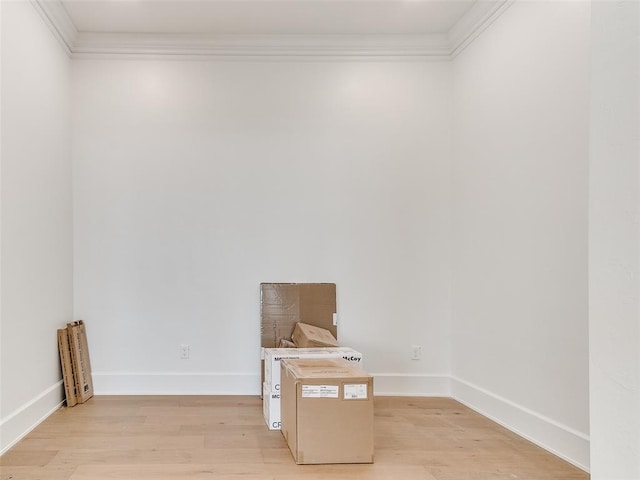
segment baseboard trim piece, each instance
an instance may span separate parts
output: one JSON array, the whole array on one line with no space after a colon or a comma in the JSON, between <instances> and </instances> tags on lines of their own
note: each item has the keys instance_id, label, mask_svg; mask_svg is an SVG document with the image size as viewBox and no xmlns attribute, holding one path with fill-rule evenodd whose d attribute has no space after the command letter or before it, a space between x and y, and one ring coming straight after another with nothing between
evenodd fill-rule
<instances>
[{"instance_id":1,"label":"baseboard trim piece","mask_svg":"<svg viewBox=\"0 0 640 480\"><path fill-rule=\"evenodd\" d=\"M94 394L99 395L260 395L260 375L249 373L216 373L210 372L190 373L168 372L93 372ZM451 396L449 375L401 374L374 374L374 389L376 395L395 396Z\"/></svg>"},{"instance_id":2,"label":"baseboard trim piece","mask_svg":"<svg viewBox=\"0 0 640 480\"><path fill-rule=\"evenodd\" d=\"M0 456L6 452L48 417L63 405L64 401L64 393L62 380L60 380L20 407L8 415L4 418L0 420Z\"/></svg>"},{"instance_id":3,"label":"baseboard trim piece","mask_svg":"<svg viewBox=\"0 0 640 480\"><path fill-rule=\"evenodd\" d=\"M451 396L456 400L477 412L579 468L589 473L590 443L589 436L520 405L471 383L456 377L451 377Z\"/></svg>"},{"instance_id":4,"label":"baseboard trim piece","mask_svg":"<svg viewBox=\"0 0 640 480\"><path fill-rule=\"evenodd\" d=\"M136 373L122 372L93 372L94 395L258 395L260 391L260 375L251 373L221 373L207 372L191 373L169 372L140 372Z\"/></svg>"},{"instance_id":5,"label":"baseboard trim piece","mask_svg":"<svg viewBox=\"0 0 640 480\"><path fill-rule=\"evenodd\" d=\"M450 375L428 374L403 374L373 373L374 379L374 393L378 396L410 396L433 397L451 397Z\"/></svg>"}]
</instances>

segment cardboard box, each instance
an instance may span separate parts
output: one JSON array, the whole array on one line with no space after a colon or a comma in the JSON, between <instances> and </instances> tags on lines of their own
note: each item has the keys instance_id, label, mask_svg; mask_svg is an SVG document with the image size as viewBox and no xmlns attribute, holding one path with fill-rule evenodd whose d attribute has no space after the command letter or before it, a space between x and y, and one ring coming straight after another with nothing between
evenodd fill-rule
<instances>
[{"instance_id":1,"label":"cardboard box","mask_svg":"<svg viewBox=\"0 0 640 480\"><path fill-rule=\"evenodd\" d=\"M329 330L334 337L338 339L336 308L336 285L332 283L262 283L260 287L261 307L261 349L278 347L281 339L290 339L296 322L302 322ZM261 353L261 382L264 382L264 366Z\"/></svg>"},{"instance_id":2,"label":"cardboard box","mask_svg":"<svg viewBox=\"0 0 640 480\"><path fill-rule=\"evenodd\" d=\"M336 339L328 330L301 322L300 322L295 325L292 335L292 339L297 348L328 347L335 347L339 345Z\"/></svg>"},{"instance_id":3,"label":"cardboard box","mask_svg":"<svg viewBox=\"0 0 640 480\"><path fill-rule=\"evenodd\" d=\"M77 403L83 403L93 396L93 387L91 373L91 368L85 327L84 322L81 320L67 324L67 329L74 375Z\"/></svg>"},{"instance_id":4,"label":"cardboard box","mask_svg":"<svg viewBox=\"0 0 640 480\"><path fill-rule=\"evenodd\" d=\"M67 328L57 330L57 335L63 381L67 407L71 407L77 404L77 400L71 353Z\"/></svg>"},{"instance_id":5,"label":"cardboard box","mask_svg":"<svg viewBox=\"0 0 640 480\"><path fill-rule=\"evenodd\" d=\"M342 358L356 365L362 365L362 353L347 347L332 347L330 348L308 348L304 349L290 348L284 349L280 348L270 349L265 349L265 379L262 390L263 396L263 412L266 424L270 430L279 430L281 422L281 412L280 387L281 369L280 364L282 359L316 358L314 359L328 358Z\"/></svg>"},{"instance_id":6,"label":"cardboard box","mask_svg":"<svg viewBox=\"0 0 640 480\"><path fill-rule=\"evenodd\" d=\"M344 359L286 359L281 362L281 387L282 433L297 464L362 463L373 463L374 456L373 413L373 377Z\"/></svg>"}]
</instances>

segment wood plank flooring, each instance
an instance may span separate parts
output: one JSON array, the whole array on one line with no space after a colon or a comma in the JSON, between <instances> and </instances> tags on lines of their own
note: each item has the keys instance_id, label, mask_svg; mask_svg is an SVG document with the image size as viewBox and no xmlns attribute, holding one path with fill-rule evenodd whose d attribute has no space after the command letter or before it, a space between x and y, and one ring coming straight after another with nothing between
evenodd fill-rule
<instances>
[{"instance_id":1,"label":"wood plank flooring","mask_svg":"<svg viewBox=\"0 0 640 480\"><path fill-rule=\"evenodd\" d=\"M173 479L272 480L368 479L431 480L587 480L589 475L505 429L451 399L437 398L377 397L375 403L375 463L371 465L295 465L280 432L267 430L263 420L261 400L256 396L96 396L83 405L60 409L0 458L0 480L164 480Z\"/></svg>"}]
</instances>

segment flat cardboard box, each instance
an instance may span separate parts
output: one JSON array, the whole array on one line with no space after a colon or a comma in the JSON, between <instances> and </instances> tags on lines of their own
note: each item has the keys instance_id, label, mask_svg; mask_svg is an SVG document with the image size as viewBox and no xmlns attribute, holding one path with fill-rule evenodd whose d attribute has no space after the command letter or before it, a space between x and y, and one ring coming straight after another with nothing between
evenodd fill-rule
<instances>
[{"instance_id":1,"label":"flat cardboard box","mask_svg":"<svg viewBox=\"0 0 640 480\"><path fill-rule=\"evenodd\" d=\"M77 404L77 400L74 375L68 333L67 329L57 329L57 335L61 367L67 407L71 407Z\"/></svg>"},{"instance_id":2,"label":"flat cardboard box","mask_svg":"<svg viewBox=\"0 0 640 480\"><path fill-rule=\"evenodd\" d=\"M67 329L74 375L77 403L83 403L93 396L93 387L91 373L91 368L85 327L84 322L81 320L67 324Z\"/></svg>"},{"instance_id":3,"label":"flat cardboard box","mask_svg":"<svg viewBox=\"0 0 640 480\"><path fill-rule=\"evenodd\" d=\"M373 412L373 377L344 359L286 359L281 361L281 402L282 417L281 431L297 464L366 463L373 463L374 457Z\"/></svg>"},{"instance_id":4,"label":"flat cardboard box","mask_svg":"<svg viewBox=\"0 0 640 480\"><path fill-rule=\"evenodd\" d=\"M329 330L334 337L338 339L336 316L336 285L332 283L261 283L260 287L261 309L261 349L278 347L281 339L290 339L296 322L302 322ZM264 382L264 366L261 354L261 382Z\"/></svg>"},{"instance_id":5,"label":"flat cardboard box","mask_svg":"<svg viewBox=\"0 0 640 480\"><path fill-rule=\"evenodd\" d=\"M300 322L295 325L292 337L293 341L298 348L329 347L335 347L339 345L336 339L328 330L301 322Z\"/></svg>"},{"instance_id":6,"label":"flat cardboard box","mask_svg":"<svg viewBox=\"0 0 640 480\"><path fill-rule=\"evenodd\" d=\"M265 349L265 379L262 390L263 396L263 412L266 424L270 430L279 430L281 422L281 411L280 388L281 370L280 363L282 359L317 358L342 358L354 364L359 365L362 369L362 353L347 347L332 347L328 348L306 348L302 349L292 348L285 348Z\"/></svg>"}]
</instances>

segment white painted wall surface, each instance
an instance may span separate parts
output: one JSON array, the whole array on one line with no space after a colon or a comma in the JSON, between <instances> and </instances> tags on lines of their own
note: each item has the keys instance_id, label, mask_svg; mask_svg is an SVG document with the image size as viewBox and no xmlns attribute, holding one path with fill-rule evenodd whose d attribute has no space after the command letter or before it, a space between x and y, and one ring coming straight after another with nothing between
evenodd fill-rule
<instances>
[{"instance_id":1,"label":"white painted wall surface","mask_svg":"<svg viewBox=\"0 0 640 480\"><path fill-rule=\"evenodd\" d=\"M57 348L56 329L63 326L72 317L72 226L70 127L70 61L30 2L2 2L1 35L2 84L1 89L1 289L1 360L0 453L60 403L62 399L61 378Z\"/></svg>"},{"instance_id":2,"label":"white painted wall surface","mask_svg":"<svg viewBox=\"0 0 640 480\"><path fill-rule=\"evenodd\" d=\"M591 456L592 476L593 480L640 480L640 305L638 277L640 273L640 167L640 4L635 1L594 2L592 8L591 61L592 79L591 90L589 259L590 277L590 348Z\"/></svg>"},{"instance_id":3,"label":"white painted wall surface","mask_svg":"<svg viewBox=\"0 0 640 480\"><path fill-rule=\"evenodd\" d=\"M589 459L587 272L587 238L589 2L537 2L517 1L453 62L454 100L452 207L452 321L453 395L466 403L577 464L587 468Z\"/></svg>"},{"instance_id":4,"label":"white painted wall surface","mask_svg":"<svg viewBox=\"0 0 640 480\"><path fill-rule=\"evenodd\" d=\"M75 317L87 319L96 392L226 393L259 393L259 282L336 282L338 294L340 343L363 351L367 370L380 374L379 392L447 394L446 378L428 376L449 373L449 221L450 71L448 63L362 61L110 61L76 60L73 66L73 127L75 242ZM410 345L423 345L423 360L410 361ZM180 360L178 345L190 344L190 360Z\"/></svg>"}]
</instances>

